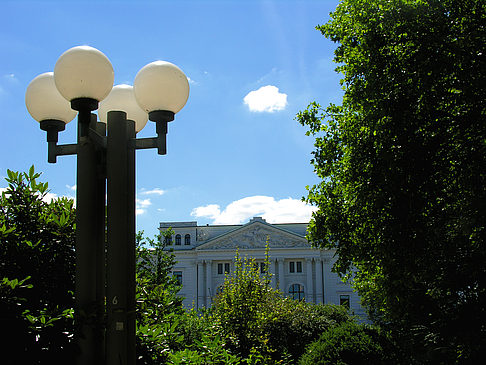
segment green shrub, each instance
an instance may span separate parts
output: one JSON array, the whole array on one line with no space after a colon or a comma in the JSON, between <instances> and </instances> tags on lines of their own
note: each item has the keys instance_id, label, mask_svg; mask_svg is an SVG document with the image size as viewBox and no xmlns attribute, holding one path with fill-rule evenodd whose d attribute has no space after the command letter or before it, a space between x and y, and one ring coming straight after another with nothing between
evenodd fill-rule
<instances>
[{"instance_id":1,"label":"green shrub","mask_svg":"<svg viewBox=\"0 0 486 365\"><path fill-rule=\"evenodd\" d=\"M0 195L0 328L2 364L23 364L72 363L77 350L73 337L75 329L72 309L74 305L75 239L75 212L72 200L62 198L53 200L49 203L44 200L48 193L48 184L37 181L41 176L32 166L28 172L16 172L8 170L6 181L9 185Z\"/></svg>"},{"instance_id":2,"label":"green shrub","mask_svg":"<svg viewBox=\"0 0 486 365\"><path fill-rule=\"evenodd\" d=\"M268 336L268 345L274 350L273 357L276 360L282 359L286 356L290 360L295 362L300 358L305 351L306 346L318 339L322 333L329 329L351 321L353 320L348 313L346 308L341 306L316 304L296 301L288 298L280 298L280 300L275 301L272 314L263 324L263 330Z\"/></svg>"},{"instance_id":3,"label":"green shrub","mask_svg":"<svg viewBox=\"0 0 486 365\"><path fill-rule=\"evenodd\" d=\"M226 278L222 293L218 295L208 318L213 327L207 326L213 333L221 338L231 352L238 355L248 364L294 364L304 352L306 346L318 339L321 334L327 330L353 320L344 307L327 305L318 305L283 297L281 293L270 287L270 274L260 274L252 259L241 259L237 253L234 273Z\"/></svg>"},{"instance_id":4,"label":"green shrub","mask_svg":"<svg viewBox=\"0 0 486 365\"><path fill-rule=\"evenodd\" d=\"M197 310L193 309L185 311L180 317L180 321L178 329L179 333L183 336L184 340L183 340L185 348L192 349L197 348L202 341L204 337L209 336L214 333L214 325L211 316L211 311L205 308Z\"/></svg>"},{"instance_id":5,"label":"green shrub","mask_svg":"<svg viewBox=\"0 0 486 365\"><path fill-rule=\"evenodd\" d=\"M397 352L393 344L388 337L381 333L379 329L367 325L350 322L346 322L339 326L331 328L322 334L320 339L308 346L306 352L299 361L299 365L379 365L398 364Z\"/></svg>"},{"instance_id":6,"label":"green shrub","mask_svg":"<svg viewBox=\"0 0 486 365\"><path fill-rule=\"evenodd\" d=\"M268 359L271 351L267 346L268 337L264 330L264 323L271 315L273 305L278 297L278 293L270 287L270 278L269 274L260 275L252 259L242 259L237 252L235 263L235 271L227 277L223 286L223 291L217 296L212 315L216 334L221 337L229 349L243 358L247 358L252 354L258 353Z\"/></svg>"},{"instance_id":7,"label":"green shrub","mask_svg":"<svg viewBox=\"0 0 486 365\"><path fill-rule=\"evenodd\" d=\"M223 341L218 337L211 338L205 335L200 341L196 341L192 346L194 349L187 348L177 352L170 353L167 363L175 365L191 364L200 365L234 365L243 364L242 359L237 356L232 354L226 349Z\"/></svg>"},{"instance_id":8,"label":"green shrub","mask_svg":"<svg viewBox=\"0 0 486 365\"><path fill-rule=\"evenodd\" d=\"M137 321L136 338L137 364L152 365L166 363L169 352L184 349L184 337L179 329L184 313L181 297L177 296L180 287L171 273L174 262L174 255L170 252L165 251L160 236L153 239L143 238L143 231L137 234L137 286L136 294L137 308L136 317Z\"/></svg>"}]
</instances>

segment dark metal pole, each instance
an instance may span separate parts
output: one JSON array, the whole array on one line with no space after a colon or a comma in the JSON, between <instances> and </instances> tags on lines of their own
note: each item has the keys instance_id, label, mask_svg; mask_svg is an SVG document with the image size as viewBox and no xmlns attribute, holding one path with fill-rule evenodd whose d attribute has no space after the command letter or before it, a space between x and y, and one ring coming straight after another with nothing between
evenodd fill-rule
<instances>
[{"instance_id":1,"label":"dark metal pole","mask_svg":"<svg viewBox=\"0 0 486 365\"><path fill-rule=\"evenodd\" d=\"M128 217L127 228L127 267L126 267L127 281L127 364L131 365L135 365L136 361L136 270L136 249L135 245L136 227L136 205L135 201L136 197L136 163L135 146L129 142L136 137L135 126L135 121L127 120L127 155L128 169L127 173L128 181L127 219Z\"/></svg>"},{"instance_id":2,"label":"dark metal pole","mask_svg":"<svg viewBox=\"0 0 486 365\"><path fill-rule=\"evenodd\" d=\"M105 150L101 146L97 145L96 150L96 158L97 162L96 167L96 185L95 196L93 196L96 206L96 213L92 220L92 224L95 225L97 241L96 242L96 310L97 314L95 331L96 331L95 345L96 357L99 364L104 364L105 358L105 307L106 285L106 185L106 175ZM90 129L97 132L100 136L105 136L106 132L106 125L103 123L97 123L97 116L91 113Z\"/></svg>"},{"instance_id":3,"label":"dark metal pole","mask_svg":"<svg viewBox=\"0 0 486 365\"><path fill-rule=\"evenodd\" d=\"M77 336L80 352L76 362L81 365L94 364L100 364L99 354L97 349L96 338L97 297L96 288L98 271L95 264L99 239L98 229L92 218L96 217L98 206L95 197L99 195L97 179L97 158L94 144L85 133L80 133L89 125L91 117L91 108L79 106L78 127L77 166L76 223L76 267L75 290L75 319L78 329Z\"/></svg>"},{"instance_id":4,"label":"dark metal pole","mask_svg":"<svg viewBox=\"0 0 486 365\"><path fill-rule=\"evenodd\" d=\"M128 166L126 112L112 111L108 112L107 141L107 236L107 322L106 345L106 364L111 365L127 364L127 277L128 231L127 226L128 220L128 202L129 198L128 187Z\"/></svg>"}]
</instances>

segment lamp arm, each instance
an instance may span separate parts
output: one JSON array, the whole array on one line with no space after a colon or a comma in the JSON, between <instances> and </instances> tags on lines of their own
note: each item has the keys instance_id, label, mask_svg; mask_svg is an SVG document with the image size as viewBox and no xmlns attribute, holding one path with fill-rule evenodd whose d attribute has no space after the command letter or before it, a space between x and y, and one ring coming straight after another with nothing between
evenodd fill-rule
<instances>
[{"instance_id":1,"label":"lamp arm","mask_svg":"<svg viewBox=\"0 0 486 365\"><path fill-rule=\"evenodd\" d=\"M57 145L57 142L51 142L48 142L48 162L51 163L56 163L57 161L57 156L66 155L73 155L77 154L77 144L75 144Z\"/></svg>"},{"instance_id":2,"label":"lamp arm","mask_svg":"<svg viewBox=\"0 0 486 365\"><path fill-rule=\"evenodd\" d=\"M135 149L145 149L158 148L158 155L166 155L166 140L165 135L160 135L156 137L146 138L132 138L130 141L130 146Z\"/></svg>"}]
</instances>

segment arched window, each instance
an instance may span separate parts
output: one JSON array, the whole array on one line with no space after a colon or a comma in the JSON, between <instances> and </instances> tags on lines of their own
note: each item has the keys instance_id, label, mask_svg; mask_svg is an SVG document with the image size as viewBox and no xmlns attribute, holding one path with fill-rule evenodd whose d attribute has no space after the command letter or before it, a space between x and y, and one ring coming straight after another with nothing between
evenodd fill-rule
<instances>
[{"instance_id":1,"label":"arched window","mask_svg":"<svg viewBox=\"0 0 486 365\"><path fill-rule=\"evenodd\" d=\"M181 245L181 235L179 234L178 233L175 237L175 245Z\"/></svg>"},{"instance_id":2,"label":"arched window","mask_svg":"<svg viewBox=\"0 0 486 365\"><path fill-rule=\"evenodd\" d=\"M191 238L190 234L186 234L185 237L185 245L190 245L191 243Z\"/></svg>"},{"instance_id":3,"label":"arched window","mask_svg":"<svg viewBox=\"0 0 486 365\"><path fill-rule=\"evenodd\" d=\"M304 286L299 284L292 284L289 289L289 295L292 299L297 300L301 300L305 299L304 288Z\"/></svg>"},{"instance_id":4,"label":"arched window","mask_svg":"<svg viewBox=\"0 0 486 365\"><path fill-rule=\"evenodd\" d=\"M168 236L170 237L165 237L164 240L164 244L167 245L172 245L172 237Z\"/></svg>"}]
</instances>

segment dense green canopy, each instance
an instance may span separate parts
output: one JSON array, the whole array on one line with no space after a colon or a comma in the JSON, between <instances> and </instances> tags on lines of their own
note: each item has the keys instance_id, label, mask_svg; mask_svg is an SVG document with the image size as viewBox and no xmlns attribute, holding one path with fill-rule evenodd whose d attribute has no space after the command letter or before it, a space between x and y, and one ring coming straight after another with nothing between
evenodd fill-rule
<instances>
[{"instance_id":1,"label":"dense green canopy","mask_svg":"<svg viewBox=\"0 0 486 365\"><path fill-rule=\"evenodd\" d=\"M344 90L342 105L331 105L324 109L314 102L296 117L316 139L312 163L322 183L309 188L307 201L319 207L310 224L309 237L316 244L337 249L338 259L334 269L343 274L355 269L354 284L376 320L414 335L416 347L426 360L471 361L486 350L486 115L486 2L477 0L344 0L339 5L328 23L318 27L322 34L338 44L335 55Z\"/></svg>"}]
</instances>

